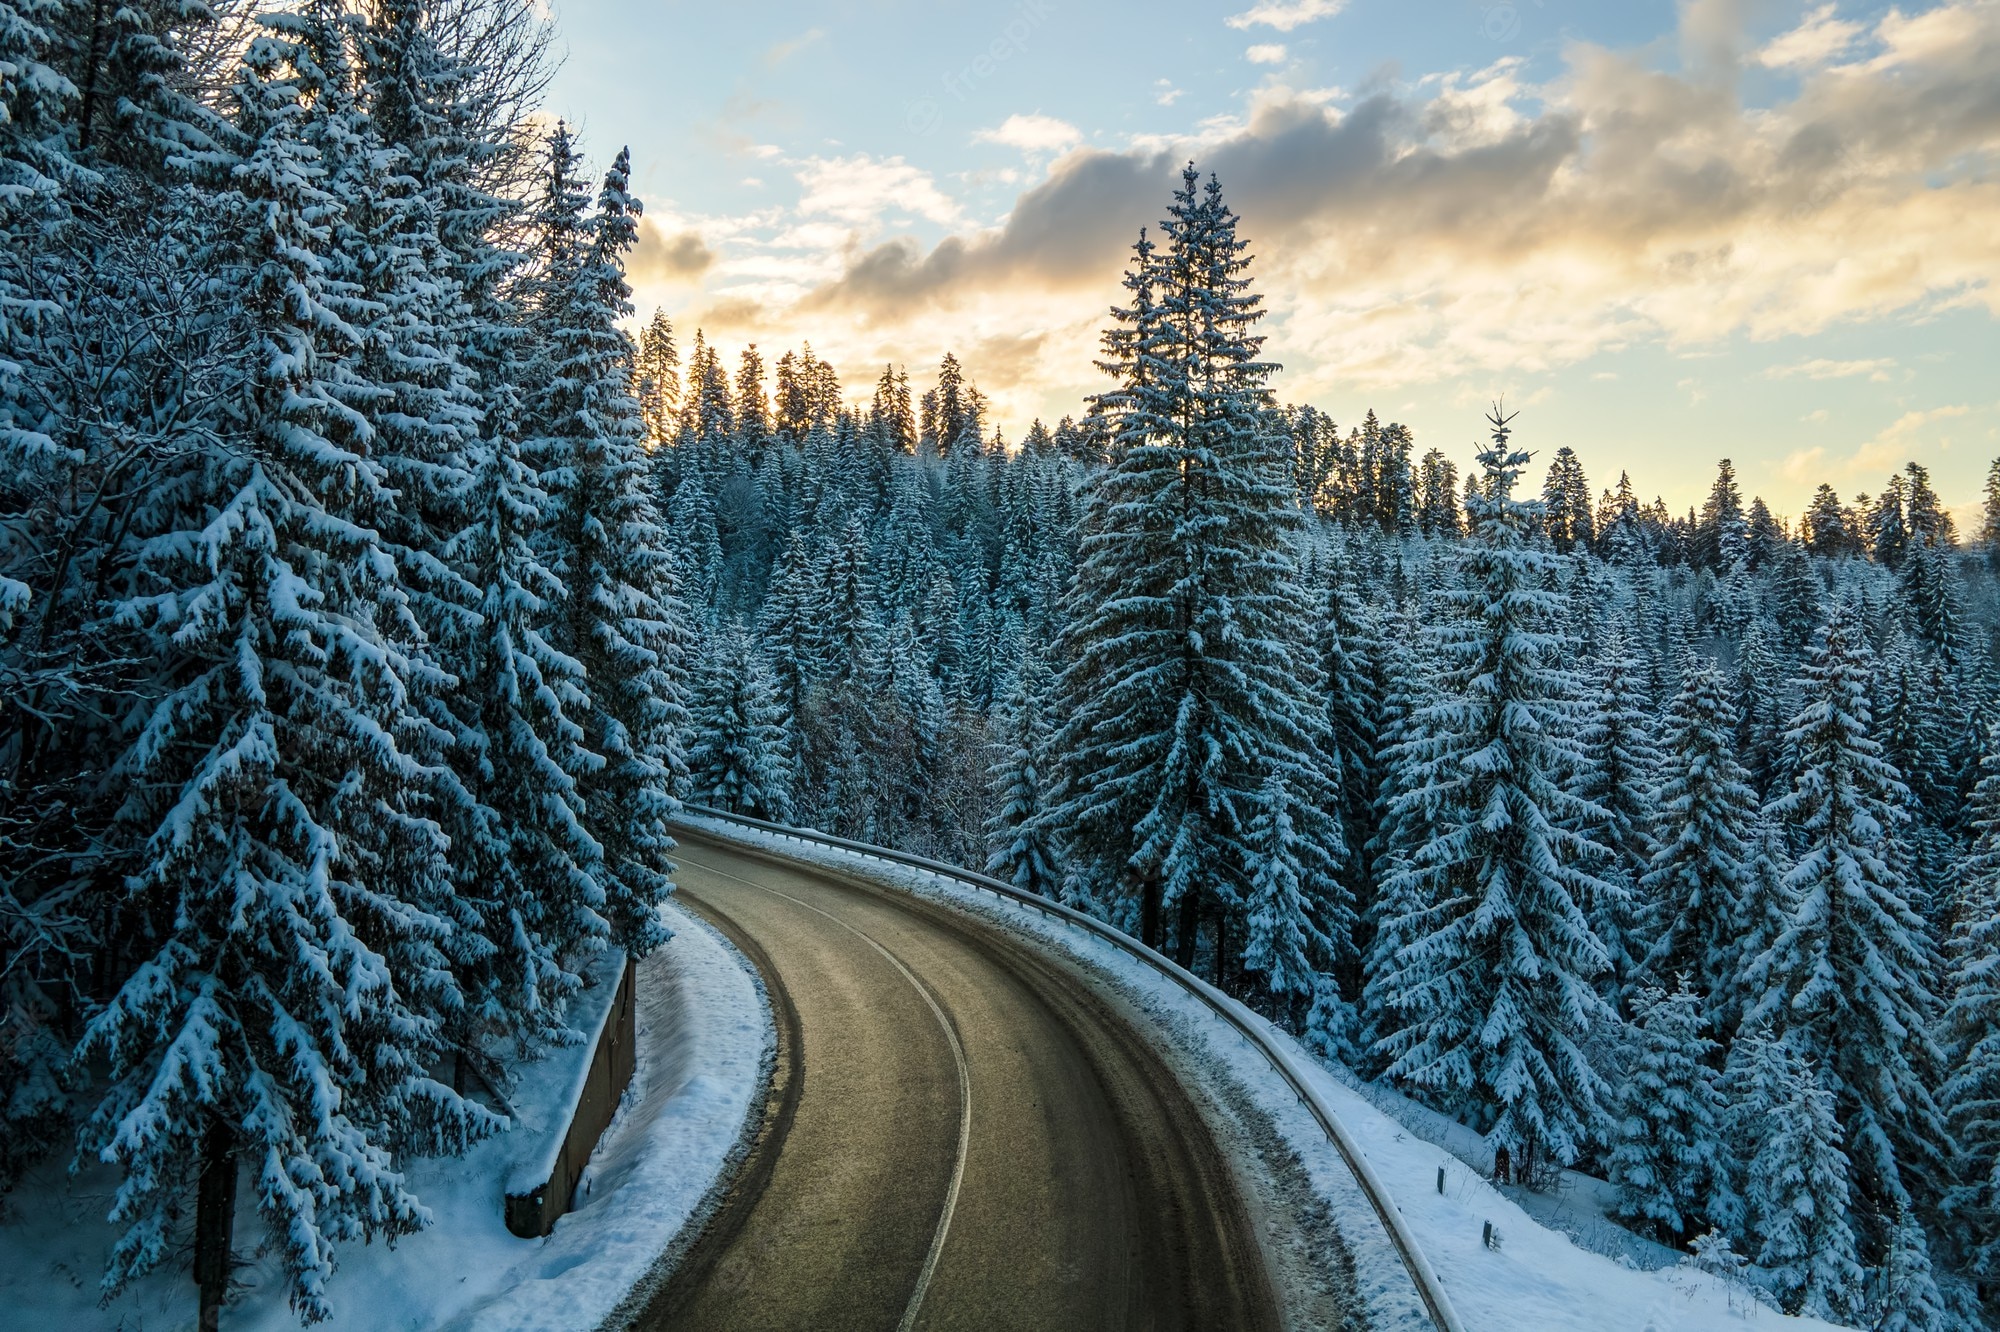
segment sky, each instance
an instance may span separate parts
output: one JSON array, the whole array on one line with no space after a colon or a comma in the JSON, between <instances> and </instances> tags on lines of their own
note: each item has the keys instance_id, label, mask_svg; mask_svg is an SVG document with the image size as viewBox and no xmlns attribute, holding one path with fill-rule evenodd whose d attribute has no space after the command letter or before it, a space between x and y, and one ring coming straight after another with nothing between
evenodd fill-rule
<instances>
[{"instance_id":1,"label":"sky","mask_svg":"<svg viewBox=\"0 0 2000 1332\"><path fill-rule=\"evenodd\" d=\"M1637 489L1681 509L1701 502L1720 457L1732 457L1744 489L1794 516L1822 480L1848 498L1915 459L1953 505L1971 506L2000 447L2000 0L1893 6L1765 0L1158 0L1143 7L1100 0L827 0L813 4L702 0L552 0L567 58L546 109L577 124L598 163L628 143L647 216L630 269L641 319L664 307L687 343L699 326L730 362L751 341L770 359L808 340L858 399L890 362L923 388L946 349L959 355L1011 440L1037 415L1053 422L1105 385L1091 361L1137 230L1160 218L1185 162L1216 175L1249 243L1280 400L1319 406L1347 428L1372 409L1465 464L1493 399L1520 410L1516 440L1542 457L1571 445L1600 489L1628 470Z\"/></svg>"}]
</instances>

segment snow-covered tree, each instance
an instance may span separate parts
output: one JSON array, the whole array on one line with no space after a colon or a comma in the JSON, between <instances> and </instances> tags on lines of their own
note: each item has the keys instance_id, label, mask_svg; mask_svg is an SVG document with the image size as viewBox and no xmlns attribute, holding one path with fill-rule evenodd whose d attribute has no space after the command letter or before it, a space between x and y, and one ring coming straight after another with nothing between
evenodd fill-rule
<instances>
[{"instance_id":1,"label":"snow-covered tree","mask_svg":"<svg viewBox=\"0 0 2000 1332\"><path fill-rule=\"evenodd\" d=\"M1844 1324L1861 1309L1865 1274L1857 1257L1856 1240L1848 1221L1850 1167L1832 1093L1820 1084L1814 1069L1781 1041L1756 1042L1755 1097L1772 1110L1759 1121L1757 1142L1744 1173L1744 1203L1752 1236L1754 1261L1765 1270L1783 1309L1790 1313L1806 1313Z\"/></svg>"},{"instance_id":2,"label":"snow-covered tree","mask_svg":"<svg viewBox=\"0 0 2000 1332\"><path fill-rule=\"evenodd\" d=\"M1038 656L1029 652L1022 661L1001 710L1001 733L995 761L988 771L997 803L986 825L987 845L986 872L1028 891L1055 898L1060 893L1063 876L1048 816L1047 796L1050 728L1046 708L1051 675Z\"/></svg>"},{"instance_id":3,"label":"snow-covered tree","mask_svg":"<svg viewBox=\"0 0 2000 1332\"><path fill-rule=\"evenodd\" d=\"M1962 868L1963 882L1950 949L1949 1001L1941 1028L1950 1073L1940 1092L1958 1153L1945 1202L1965 1246L1967 1276L1982 1282L2000 1281L2000 722L1988 731L1988 747L1971 811L1977 839Z\"/></svg>"},{"instance_id":4,"label":"snow-covered tree","mask_svg":"<svg viewBox=\"0 0 2000 1332\"><path fill-rule=\"evenodd\" d=\"M1602 823L1588 830L1606 854L1596 873L1604 887L1585 904L1586 913L1612 964L1606 976L1609 998L1617 1005L1635 979L1645 954L1639 886L1660 849L1651 832L1659 811L1659 781L1665 761L1655 740L1652 712L1640 663L1623 634L1613 630L1602 644L1589 686L1587 719L1578 741L1583 761L1572 783L1577 796L1602 813Z\"/></svg>"},{"instance_id":5,"label":"snow-covered tree","mask_svg":"<svg viewBox=\"0 0 2000 1332\"><path fill-rule=\"evenodd\" d=\"M1650 1227L1663 1242L1688 1243L1714 1215L1715 1194L1729 1185L1719 1129L1723 1109L1711 1057L1715 1045L1703 1032L1705 1021L1701 996L1689 989L1683 976L1671 992L1649 984L1636 997L1626 1079L1618 1091L1616 1121L1608 1163L1609 1180L1620 1192L1619 1215L1632 1224Z\"/></svg>"},{"instance_id":6,"label":"snow-covered tree","mask_svg":"<svg viewBox=\"0 0 2000 1332\"><path fill-rule=\"evenodd\" d=\"M1106 338L1106 367L1120 382L1102 401L1118 424L1112 461L1089 480L1059 693L1065 712L1052 749L1061 758L1057 794L1069 852L1096 871L1101 895L1125 897L1136 905L1142 939L1162 943L1165 908L1177 908L1176 953L1192 963L1198 929L1238 912L1253 860L1247 839L1264 782L1276 774L1298 798L1295 828L1306 854L1331 867L1345 851L1333 809L1313 665L1293 629L1301 608L1287 453L1270 414L1269 364L1258 359L1262 339L1251 331L1261 313L1232 213L1212 180L1204 193L1190 167L1163 227L1167 247L1157 255L1142 237L1126 284L1134 299ZM1318 903L1324 929L1346 935L1343 902Z\"/></svg>"},{"instance_id":7,"label":"snow-covered tree","mask_svg":"<svg viewBox=\"0 0 2000 1332\"><path fill-rule=\"evenodd\" d=\"M747 632L731 627L715 634L696 679L691 702L691 730L687 748L690 801L772 821L791 821L791 761L783 725L784 713L768 669Z\"/></svg>"},{"instance_id":8,"label":"snow-covered tree","mask_svg":"<svg viewBox=\"0 0 2000 1332\"><path fill-rule=\"evenodd\" d=\"M1933 962L1924 921L1907 904L1899 843L1904 788L1870 732L1870 652L1857 614L1844 603L1835 603L1801 682L1803 703L1786 738L1797 765L1793 787L1766 811L1789 829L1797 854L1785 885L1799 903L1785 931L1749 967L1748 982L1760 995L1744 1020L1775 1023L1830 1090L1852 1168L1851 1197L1863 1243L1886 1243L1888 1224L1916 1188L1928 1194L1942 1173L1947 1131L1932 1094L1942 1059L1931 1037L1938 1006L1927 985Z\"/></svg>"},{"instance_id":9,"label":"snow-covered tree","mask_svg":"<svg viewBox=\"0 0 2000 1332\"><path fill-rule=\"evenodd\" d=\"M368 432L331 385L357 337L327 303L326 254L335 202L322 189L301 51L328 40L321 13L273 15L246 54L234 95L248 146L220 200L243 246L246 316L256 339L255 372L223 419L230 437L189 462L187 525L145 543L146 591L127 600L119 618L153 644L171 684L140 722L118 766L129 797L120 819L147 851L120 911L138 966L87 1026L81 1049L107 1071L80 1146L125 1170L111 1218L125 1227L104 1278L113 1292L168 1256L191 1167L201 1166L196 1249L206 1311L218 1307L226 1279L238 1158L249 1160L258 1205L302 1317L325 1317L336 1240L408 1233L429 1220L395 1164L397 1151L459 1147L499 1126L497 1118L432 1079L444 1021L463 1001L452 966L464 947L442 833L423 811L431 778L421 746L438 742L411 707L417 688L436 688L395 563L374 532L355 520L382 501L386 475L367 452Z\"/></svg>"},{"instance_id":10,"label":"snow-covered tree","mask_svg":"<svg viewBox=\"0 0 2000 1332\"><path fill-rule=\"evenodd\" d=\"M1737 950L1749 850L1745 841L1756 815L1755 795L1733 753L1737 717L1721 672L1713 663L1689 657L1682 664L1682 683L1670 709L1666 741L1667 760L1659 796L1658 828L1663 843L1640 887L1651 914L1646 970L1656 978L1690 975L1697 993L1706 997L1706 1012L1712 1031L1732 1033L1738 1015L1721 1008L1743 963Z\"/></svg>"},{"instance_id":11,"label":"snow-covered tree","mask_svg":"<svg viewBox=\"0 0 2000 1332\"><path fill-rule=\"evenodd\" d=\"M1512 444L1508 419L1494 411L1491 444L1481 452L1482 484L1468 502L1474 542L1466 557L1466 587L1450 599L1457 614L1437 632L1446 667L1443 696L1420 711L1399 750L1420 783L1396 797L1399 813L1434 807L1432 838L1392 875L1388 891L1408 902L1411 916L1392 927L1408 938L1384 979L1399 1025L1380 1042L1392 1076L1443 1108L1470 1117L1525 1178L1574 1161L1601 1130L1606 1086L1588 1051L1590 1031L1611 1016L1592 983L1609 962L1579 903L1605 888L1587 869L1596 849L1572 828L1595 814L1560 783L1579 763L1575 698L1582 685L1561 663L1560 599L1544 585L1549 557L1530 544L1535 509L1511 493L1528 456Z\"/></svg>"},{"instance_id":12,"label":"snow-covered tree","mask_svg":"<svg viewBox=\"0 0 2000 1332\"><path fill-rule=\"evenodd\" d=\"M622 151L607 175L594 216L581 217L581 194L574 189L575 151L560 128L550 139L550 196L543 204L544 230L560 247L549 256L541 319L548 332L547 375L532 405L537 434L528 447L550 499L543 548L568 597L551 630L551 644L583 664L591 705L582 715L586 747L604 760L583 784L588 830L605 852L603 907L613 942L641 954L669 937L654 908L670 888L672 838L665 829L686 771L679 740L685 729L685 617L659 517L647 485L641 413L630 391L631 343L618 322L631 313L622 260L635 240L639 205L627 192L629 160Z\"/></svg>"},{"instance_id":13,"label":"snow-covered tree","mask_svg":"<svg viewBox=\"0 0 2000 1332\"><path fill-rule=\"evenodd\" d=\"M487 436L465 505L471 522L450 544L447 554L481 592L479 632L466 654L460 693L469 703L476 741L472 786L479 814L453 853L462 893L479 909L494 948L475 973L477 993L464 1022L519 1029L540 1037L561 1038L565 1001L582 987L576 962L610 933L600 910L604 899L602 847L588 830L582 785L603 761L586 747L582 718L591 704L582 664L551 646L545 628L558 617L565 591L532 545L546 502L513 437L512 393L502 385L490 397Z\"/></svg>"},{"instance_id":14,"label":"snow-covered tree","mask_svg":"<svg viewBox=\"0 0 2000 1332\"><path fill-rule=\"evenodd\" d=\"M1311 882L1316 860L1301 849L1294 821L1294 802L1281 777L1273 775L1266 781L1250 832L1252 870L1245 896L1242 965L1251 977L1250 988L1259 1006L1295 1027L1310 1018L1315 1042L1322 1050L1345 1052L1353 1027L1343 1005L1334 1004L1314 959L1328 958L1333 948L1318 926L1315 904L1327 900L1333 886Z\"/></svg>"}]
</instances>

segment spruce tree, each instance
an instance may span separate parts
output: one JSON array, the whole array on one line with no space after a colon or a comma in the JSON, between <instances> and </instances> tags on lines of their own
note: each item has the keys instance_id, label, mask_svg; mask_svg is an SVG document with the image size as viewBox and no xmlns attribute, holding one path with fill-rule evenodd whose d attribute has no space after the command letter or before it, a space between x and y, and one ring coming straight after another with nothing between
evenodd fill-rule
<instances>
[{"instance_id":1,"label":"spruce tree","mask_svg":"<svg viewBox=\"0 0 2000 1332\"><path fill-rule=\"evenodd\" d=\"M993 813L986 823L987 853L985 872L1030 892L1052 897L1059 895L1063 879L1048 810L1049 719L1045 708L1051 684L1050 672L1035 653L1027 653L1019 665L1012 688L1001 706L996 760L987 771L995 797Z\"/></svg>"},{"instance_id":2,"label":"spruce tree","mask_svg":"<svg viewBox=\"0 0 2000 1332\"><path fill-rule=\"evenodd\" d=\"M1702 567L1723 572L1748 559L1747 524L1732 461L1723 459L1718 462L1717 476L1702 510L1695 532L1695 560Z\"/></svg>"},{"instance_id":3,"label":"spruce tree","mask_svg":"<svg viewBox=\"0 0 2000 1332\"><path fill-rule=\"evenodd\" d=\"M1598 852L1575 828L1603 816L1563 788L1561 778L1578 765L1576 696L1582 683L1561 666L1560 599L1544 585L1550 558L1529 543L1536 509L1511 494L1528 456L1512 445L1509 419L1494 411L1491 446L1481 452L1482 483L1469 502L1475 540L1466 558L1466 587L1450 597L1456 615L1437 631L1446 668L1444 696L1419 712L1398 757L1412 767L1395 811L1405 817L1431 806L1434 832L1386 886L1410 913L1391 928L1408 938L1383 978L1398 1024L1377 1046L1392 1061L1387 1073L1441 1107L1469 1118L1525 1179L1573 1162L1601 1132L1606 1086L1588 1051L1592 1029L1611 1016L1592 983L1610 963L1580 904L1605 886L1585 868Z\"/></svg>"},{"instance_id":4,"label":"spruce tree","mask_svg":"<svg viewBox=\"0 0 2000 1332\"><path fill-rule=\"evenodd\" d=\"M1330 941L1312 938L1315 931L1313 903L1329 896L1329 885L1314 890L1307 884L1311 861L1302 855L1293 819L1293 800L1280 776L1267 778L1250 832L1252 870L1245 894L1243 968L1251 975L1250 988L1257 1004L1295 1027L1318 990L1318 975L1312 959L1330 954ZM1350 1024L1341 1020L1336 1026L1343 1035Z\"/></svg>"},{"instance_id":5,"label":"spruce tree","mask_svg":"<svg viewBox=\"0 0 2000 1332\"><path fill-rule=\"evenodd\" d=\"M1785 883L1799 904L1787 928L1748 969L1748 983L1761 994L1745 1021L1776 1021L1789 1043L1815 1066L1831 1094L1852 1164L1851 1196L1863 1242L1885 1244L1888 1222L1917 1190L1928 1194L1942 1173L1946 1128L1932 1096L1941 1060L1931 1035L1938 1005L1927 985L1931 954L1924 922L1908 904L1902 845L1904 787L1870 732L1870 652L1856 613L1842 601L1833 607L1802 680L1803 703L1786 738L1797 765L1792 789L1767 808L1788 829L1798 855Z\"/></svg>"},{"instance_id":6,"label":"spruce tree","mask_svg":"<svg viewBox=\"0 0 2000 1332\"><path fill-rule=\"evenodd\" d=\"M693 690L687 751L690 801L774 822L791 821L791 764L777 689L749 634L738 628L723 628L712 637Z\"/></svg>"},{"instance_id":7,"label":"spruce tree","mask_svg":"<svg viewBox=\"0 0 2000 1332\"><path fill-rule=\"evenodd\" d=\"M166 1258L193 1166L201 1170L195 1259L207 1318L226 1289L238 1156L251 1159L258 1207L286 1273L292 1305L308 1321L326 1317L335 1241L413 1232L429 1220L395 1166L396 1152L459 1148L500 1123L431 1078L447 1017L463 1002L452 964L462 951L443 834L423 812L431 779L424 757L403 747L431 735L410 704L414 689L440 683L423 658L410 607L379 537L356 519L379 504L388 480L326 376L339 375L358 338L328 305L326 255L337 210L310 145L326 105L307 100L300 47L319 38L313 13L274 15L247 51L234 95L247 148L219 205L241 238L255 371L223 419L230 437L190 461L188 526L150 541L142 553L151 590L123 605L119 617L151 641L171 683L141 721L118 767L130 795L121 820L148 849L145 870L130 884L121 927L144 960L89 1023L79 1052L107 1074L79 1147L125 1169L111 1218L125 1227L104 1277L110 1293Z\"/></svg>"},{"instance_id":8,"label":"spruce tree","mask_svg":"<svg viewBox=\"0 0 2000 1332\"><path fill-rule=\"evenodd\" d=\"M1860 1311L1864 1278L1850 1221L1849 1162L1832 1092L1821 1086L1813 1068L1782 1041L1763 1040L1756 1043L1757 1064L1752 1070L1755 1099L1772 1108L1760 1121L1756 1146L1745 1171L1744 1203L1753 1239L1753 1260L1768 1273L1781 1307L1788 1313L1804 1313L1845 1324Z\"/></svg>"},{"instance_id":9,"label":"spruce tree","mask_svg":"<svg viewBox=\"0 0 2000 1332\"><path fill-rule=\"evenodd\" d=\"M481 591L479 632L468 653L459 692L469 705L477 739L470 781L479 814L453 852L461 894L480 912L493 949L475 972L474 999L454 1033L462 1059L475 1049L482 1028L516 1031L533 1039L562 1040L570 1034L563 1020L567 1000L582 988L577 963L610 934L600 909L605 893L602 847L589 831L582 788L604 760L586 748L582 717L591 705L582 665L550 644L546 628L559 617L565 590L532 544L548 502L513 438L512 388L501 384L491 394L484 453L466 499L471 525L453 539L447 553Z\"/></svg>"},{"instance_id":10,"label":"spruce tree","mask_svg":"<svg viewBox=\"0 0 2000 1332\"><path fill-rule=\"evenodd\" d=\"M1163 226L1165 249L1156 255L1143 237L1126 283L1134 298L1106 339L1107 366L1120 380L1104 401L1119 425L1111 463L1089 481L1059 694L1066 713L1052 747L1061 760L1057 796L1069 849L1097 873L1097 893L1134 902L1145 942L1162 943L1164 908L1177 907L1176 956L1191 963L1197 932L1206 917L1222 942L1251 871L1250 830L1265 781L1280 776L1297 798L1296 830L1307 855L1330 868L1344 852L1312 689L1317 672L1291 629L1301 608L1287 454L1273 425L1260 338L1251 331L1261 313L1232 213L1212 180L1204 193L1190 167ZM1325 933L1345 940L1345 903L1316 903Z\"/></svg>"},{"instance_id":11,"label":"spruce tree","mask_svg":"<svg viewBox=\"0 0 2000 1332\"><path fill-rule=\"evenodd\" d=\"M1652 833L1660 798L1658 783L1665 762L1654 737L1653 718L1640 665L1621 632L1608 634L1595 663L1590 687L1588 719L1578 739L1582 760L1572 785L1578 797L1603 813L1602 822L1589 830L1605 854L1596 875L1605 886L1585 903L1585 911L1612 964L1606 976L1609 999L1619 1005L1636 976L1646 952L1639 886L1659 850Z\"/></svg>"},{"instance_id":12,"label":"spruce tree","mask_svg":"<svg viewBox=\"0 0 2000 1332\"><path fill-rule=\"evenodd\" d=\"M1717 1191L1728 1186L1720 1130L1723 1108L1711 1056L1715 1045L1704 1033L1703 1001L1681 977L1672 992L1650 984L1637 995L1627 1078L1621 1086L1608 1164L1609 1180L1619 1191L1618 1215L1630 1224L1650 1228L1662 1242L1683 1244L1708 1227Z\"/></svg>"},{"instance_id":13,"label":"spruce tree","mask_svg":"<svg viewBox=\"0 0 2000 1332\"><path fill-rule=\"evenodd\" d=\"M654 449L669 446L677 435L681 391L679 370L680 361L672 323L664 311L656 309L652 319L640 334L635 369L635 394L640 404L649 443Z\"/></svg>"},{"instance_id":14,"label":"spruce tree","mask_svg":"<svg viewBox=\"0 0 2000 1332\"><path fill-rule=\"evenodd\" d=\"M1957 1154L1945 1203L1963 1245L1967 1277L1986 1284L2000 1279L2000 723L1991 727L1970 815L1976 841L1960 868L1962 883L1950 948L1949 1001L1940 1029L1950 1075L1940 1090Z\"/></svg>"},{"instance_id":15,"label":"spruce tree","mask_svg":"<svg viewBox=\"0 0 2000 1332\"><path fill-rule=\"evenodd\" d=\"M628 155L621 153L607 174L594 217L580 217L581 201L571 186L573 151L559 129L551 141L551 192L542 209L562 247L549 257L549 282L542 317L548 328L548 372L533 404L538 433L531 446L550 500L544 550L569 596L551 630L552 645L583 664L591 703L582 714L586 747L605 761L583 785L589 832L605 852L604 914L614 943L642 955L669 937L654 908L672 887L668 821L677 805L675 787L686 778L679 738L684 729L685 625L664 533L648 489L639 406L630 394L631 343L617 322L631 314L622 263L635 238L639 204L627 194Z\"/></svg>"},{"instance_id":16,"label":"spruce tree","mask_svg":"<svg viewBox=\"0 0 2000 1332\"><path fill-rule=\"evenodd\" d=\"M1687 974L1707 1003L1705 1014L1713 1031L1732 1033L1739 1015L1721 1008L1744 961L1737 951L1749 851L1746 841L1756 815L1755 796L1734 756L1736 714L1719 667L1691 655L1683 660L1682 685L1670 709L1666 742L1668 757L1659 796L1659 829L1662 845L1640 886L1651 916L1645 969L1659 980Z\"/></svg>"},{"instance_id":17,"label":"spruce tree","mask_svg":"<svg viewBox=\"0 0 2000 1332\"><path fill-rule=\"evenodd\" d=\"M1594 538L1594 521L1588 483L1580 462L1569 446L1558 448L1543 487L1544 528L1551 542L1558 551L1567 553L1580 548L1591 549Z\"/></svg>"},{"instance_id":18,"label":"spruce tree","mask_svg":"<svg viewBox=\"0 0 2000 1332\"><path fill-rule=\"evenodd\" d=\"M1381 782L1377 728L1381 710L1377 673L1385 647L1353 585L1354 576L1342 544L1329 547L1323 570L1326 592L1315 648L1326 700L1326 753L1337 770L1341 827L1350 851L1340 870L1346 894L1359 922L1374 912L1376 875L1374 865L1375 803ZM1348 1000L1359 1000L1362 986L1358 949L1365 940L1359 938L1340 979Z\"/></svg>"}]
</instances>

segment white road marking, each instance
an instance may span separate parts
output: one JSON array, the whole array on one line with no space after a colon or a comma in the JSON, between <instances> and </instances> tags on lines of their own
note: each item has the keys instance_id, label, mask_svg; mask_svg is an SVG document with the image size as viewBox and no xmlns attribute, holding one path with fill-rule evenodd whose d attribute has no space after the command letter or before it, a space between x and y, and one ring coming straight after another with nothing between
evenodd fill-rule
<instances>
[{"instance_id":1,"label":"white road marking","mask_svg":"<svg viewBox=\"0 0 2000 1332\"><path fill-rule=\"evenodd\" d=\"M676 860L715 875L756 888L819 914L861 939L888 960L906 979L929 1006L944 1033L955 1059L961 1094L961 1117L955 1164L941 1215L915 1286L898 1325L898 1332L911 1332L945 1244L961 1188L968 1153L971 1122L971 1091L967 1061L958 1034L933 994L907 966L874 938L817 906L765 885L677 855Z\"/></svg>"}]
</instances>

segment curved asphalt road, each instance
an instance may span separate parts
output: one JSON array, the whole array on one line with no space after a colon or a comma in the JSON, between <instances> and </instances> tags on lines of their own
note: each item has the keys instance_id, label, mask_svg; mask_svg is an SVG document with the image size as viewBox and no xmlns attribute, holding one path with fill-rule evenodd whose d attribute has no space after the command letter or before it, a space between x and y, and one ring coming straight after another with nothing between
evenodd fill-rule
<instances>
[{"instance_id":1,"label":"curved asphalt road","mask_svg":"<svg viewBox=\"0 0 2000 1332\"><path fill-rule=\"evenodd\" d=\"M992 928L919 899L684 835L677 899L724 928L766 973L779 1021L780 1066L763 1134L715 1217L635 1325L643 1328L757 1332L763 1329L1267 1329L1281 1325L1264 1264L1234 1178L1183 1089L1129 1024L1070 973Z\"/></svg>"}]
</instances>

